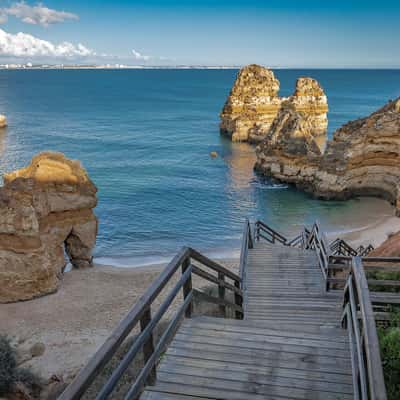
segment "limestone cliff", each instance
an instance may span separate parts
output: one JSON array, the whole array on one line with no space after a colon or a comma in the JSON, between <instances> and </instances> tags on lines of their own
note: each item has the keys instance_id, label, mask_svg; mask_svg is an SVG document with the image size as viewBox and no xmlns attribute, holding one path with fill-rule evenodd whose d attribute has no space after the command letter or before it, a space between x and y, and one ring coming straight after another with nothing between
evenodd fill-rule
<instances>
[{"instance_id":1,"label":"limestone cliff","mask_svg":"<svg viewBox=\"0 0 400 400\"><path fill-rule=\"evenodd\" d=\"M280 83L275 77L272 71L258 65L253 64L245 67L240 70L220 115L221 120L220 125L221 132L230 135L233 141L245 141L252 140L257 141L258 137L263 137L268 131L279 110L282 99L278 97Z\"/></svg>"},{"instance_id":2,"label":"limestone cliff","mask_svg":"<svg viewBox=\"0 0 400 400\"><path fill-rule=\"evenodd\" d=\"M350 122L341 127L334 133L333 140L328 142L324 153L317 156L309 143L306 151L298 146L294 148L293 141L284 142L288 134L283 128L272 138L270 134L266 139L257 149L257 158L256 169L263 174L284 182L290 182L312 193L317 197L343 199L356 195L374 195L384 197L391 201L400 211L400 194L399 189L400 175L400 98L390 102L382 108L367 117ZM300 134L297 141L310 142L309 134ZM293 137L295 130L291 127L287 127Z\"/></svg>"},{"instance_id":3,"label":"limestone cliff","mask_svg":"<svg viewBox=\"0 0 400 400\"><path fill-rule=\"evenodd\" d=\"M259 143L267 136L275 119L283 106L289 103L294 110L307 117L313 135L325 135L327 128L327 113L328 109L327 100L322 88L315 79L302 77L297 80L294 94L286 99L278 96L280 84L272 71L266 68L252 64L240 70L222 111L220 115L221 119L220 128L221 132L229 135L233 141L248 141L254 143Z\"/></svg>"},{"instance_id":4,"label":"limestone cliff","mask_svg":"<svg viewBox=\"0 0 400 400\"><path fill-rule=\"evenodd\" d=\"M0 302L8 302L29 299L55 291L58 287L59 279L66 264L65 253L75 268L92 266L92 253L97 233L97 219L92 210L97 205L96 188L79 162L69 160L62 153L46 152L34 157L29 166L4 176L4 186L0 188Z\"/></svg>"}]
</instances>

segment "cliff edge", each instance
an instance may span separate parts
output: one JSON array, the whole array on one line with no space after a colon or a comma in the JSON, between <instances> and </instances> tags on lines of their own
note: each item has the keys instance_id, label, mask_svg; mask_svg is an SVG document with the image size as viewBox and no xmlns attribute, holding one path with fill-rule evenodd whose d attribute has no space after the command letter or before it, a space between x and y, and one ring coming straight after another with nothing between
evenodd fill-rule
<instances>
[{"instance_id":1,"label":"cliff edge","mask_svg":"<svg viewBox=\"0 0 400 400\"><path fill-rule=\"evenodd\" d=\"M394 204L399 215L400 208L400 99L398 97L367 117L355 120L344 125L335 132L332 140L327 143L325 151L315 152L317 137L310 134L311 127L303 121L304 129L299 128L300 117L293 116L288 121L295 121L290 124L284 120L285 114L281 114L277 123L283 126L273 137L270 133L262 144L258 146L256 151L257 155L256 170L262 174L280 181L292 183L320 198L331 199L344 199L359 195L372 195L386 198ZM289 131L291 136L295 136L297 140L286 140Z\"/></svg>"}]
</instances>

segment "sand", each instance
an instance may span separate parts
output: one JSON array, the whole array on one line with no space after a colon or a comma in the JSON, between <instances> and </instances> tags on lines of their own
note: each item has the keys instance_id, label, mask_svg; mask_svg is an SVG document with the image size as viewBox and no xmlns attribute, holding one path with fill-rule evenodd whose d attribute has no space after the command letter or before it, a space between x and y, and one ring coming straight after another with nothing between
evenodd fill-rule
<instances>
[{"instance_id":1,"label":"sand","mask_svg":"<svg viewBox=\"0 0 400 400\"><path fill-rule=\"evenodd\" d=\"M145 291L164 267L163 265L129 268L118 268L109 266L95 265L94 269L74 270L64 274L60 287L56 293L29 301L0 305L0 333L9 335L18 346L21 353L25 356L32 345L39 342L45 345L45 354L27 361L22 365L31 367L45 379L54 374L62 376L68 382L89 359L106 339L116 325ZM232 260L217 260L232 271L238 270L238 259ZM194 286L201 287L207 283L194 280ZM164 291L155 304L159 304L165 295ZM177 273L174 282L179 278Z\"/></svg>"},{"instance_id":2,"label":"sand","mask_svg":"<svg viewBox=\"0 0 400 400\"><path fill-rule=\"evenodd\" d=\"M368 246L366 245L372 244L376 248L386 240L390 234L400 231L400 218L393 216L388 216L377 221L367 226L362 227L353 229L346 232L341 233L339 236L346 241L355 248L361 245ZM328 240L333 240L335 235L328 235Z\"/></svg>"}]
</instances>

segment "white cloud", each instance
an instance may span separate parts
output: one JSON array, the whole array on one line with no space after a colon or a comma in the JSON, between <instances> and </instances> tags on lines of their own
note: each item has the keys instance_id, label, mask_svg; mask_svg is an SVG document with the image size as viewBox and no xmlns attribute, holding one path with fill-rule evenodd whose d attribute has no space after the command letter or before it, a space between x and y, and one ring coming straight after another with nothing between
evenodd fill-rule
<instances>
[{"instance_id":1,"label":"white cloud","mask_svg":"<svg viewBox=\"0 0 400 400\"><path fill-rule=\"evenodd\" d=\"M10 34L1 29L0 30L0 56L29 57L49 57L66 58L95 56L97 54L92 50L79 43L75 45L69 42L63 42L59 44L54 44L51 42L37 38L32 35L20 32L16 34Z\"/></svg>"},{"instance_id":2,"label":"white cloud","mask_svg":"<svg viewBox=\"0 0 400 400\"><path fill-rule=\"evenodd\" d=\"M148 61L151 57L147 55L144 55L137 51L133 49L132 48L132 53L135 60L140 61Z\"/></svg>"},{"instance_id":3,"label":"white cloud","mask_svg":"<svg viewBox=\"0 0 400 400\"><path fill-rule=\"evenodd\" d=\"M0 23L5 23L10 15L17 18L28 24L40 25L46 27L52 24L63 22L67 20L78 20L79 16L73 13L51 9L45 6L41 3L39 3L34 6L29 5L23 1L12 4L9 8L0 8Z\"/></svg>"}]
</instances>

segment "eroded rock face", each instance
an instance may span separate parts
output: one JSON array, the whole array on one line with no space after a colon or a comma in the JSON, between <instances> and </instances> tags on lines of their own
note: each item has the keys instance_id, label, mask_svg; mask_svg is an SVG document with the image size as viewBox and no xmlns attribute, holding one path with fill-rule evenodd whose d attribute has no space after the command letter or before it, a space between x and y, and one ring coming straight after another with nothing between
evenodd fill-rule
<instances>
[{"instance_id":1,"label":"eroded rock face","mask_svg":"<svg viewBox=\"0 0 400 400\"><path fill-rule=\"evenodd\" d=\"M220 115L221 118L220 127L221 132L229 135L233 141L257 141L258 138L266 135L280 108L282 100L278 95L280 84L271 70L257 65L253 64L245 67L240 70L233 86Z\"/></svg>"},{"instance_id":2,"label":"eroded rock face","mask_svg":"<svg viewBox=\"0 0 400 400\"><path fill-rule=\"evenodd\" d=\"M34 157L29 166L4 176L4 186L0 188L0 302L8 302L28 299L50 293L57 289L60 277L66 264L65 252L74 267L79 268L92 266L92 250L95 244L97 232L97 219L92 210L97 205L96 188L79 162L70 160L60 153L46 152Z\"/></svg>"},{"instance_id":3,"label":"eroded rock face","mask_svg":"<svg viewBox=\"0 0 400 400\"><path fill-rule=\"evenodd\" d=\"M322 136L326 137L328 125L327 113L328 111L328 105L327 98L320 84L314 78L302 77L297 80L294 94L288 99L293 105L295 110L305 117L306 117L310 126L310 132L314 137L318 136Z\"/></svg>"},{"instance_id":4,"label":"eroded rock face","mask_svg":"<svg viewBox=\"0 0 400 400\"><path fill-rule=\"evenodd\" d=\"M273 142L269 136L257 149L257 158L256 169L266 175L281 181L293 183L320 198L346 199L355 195L374 195L386 198L396 205L398 211L400 208L400 98L390 102L382 108L367 117L347 123L335 132L332 140L328 142L324 153L316 157L315 152L298 148L293 150L293 143L286 143L282 140ZM302 140L307 140L305 134Z\"/></svg>"},{"instance_id":5,"label":"eroded rock face","mask_svg":"<svg viewBox=\"0 0 400 400\"><path fill-rule=\"evenodd\" d=\"M315 79L303 77L297 80L294 94L287 98L278 96L280 84L272 71L266 68L252 64L241 69L220 115L221 119L220 128L221 132L229 135L233 141L248 141L254 143L258 143L265 139L269 132L271 127L282 107L290 103L294 110L307 117L307 121L314 135L326 135L328 121L327 116L328 107L327 100L322 88Z\"/></svg>"}]
</instances>

